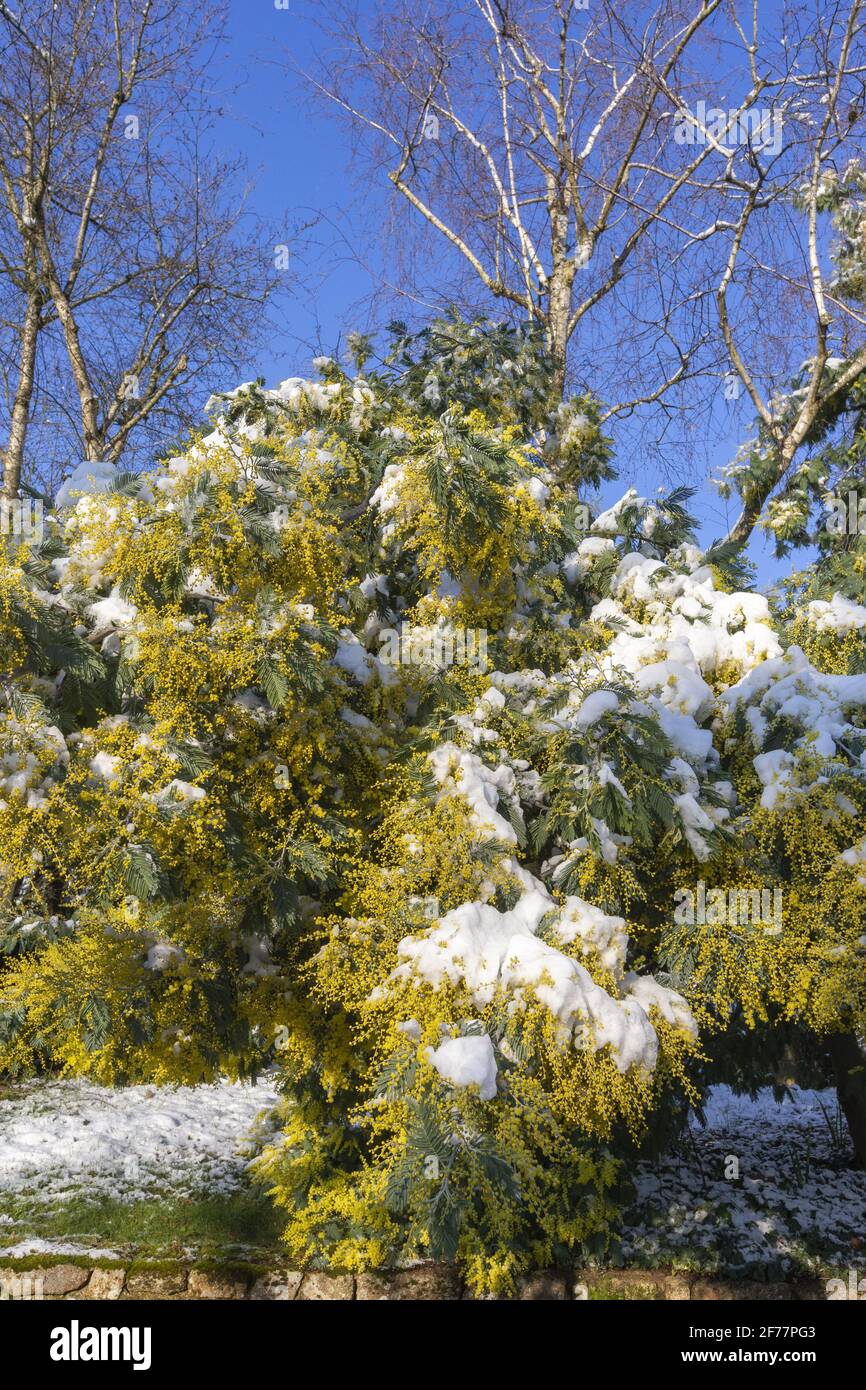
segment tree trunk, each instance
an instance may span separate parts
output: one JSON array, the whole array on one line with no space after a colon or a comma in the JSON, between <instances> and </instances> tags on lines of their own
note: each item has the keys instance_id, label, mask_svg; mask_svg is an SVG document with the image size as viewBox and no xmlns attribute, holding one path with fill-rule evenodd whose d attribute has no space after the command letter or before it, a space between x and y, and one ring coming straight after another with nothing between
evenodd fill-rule
<instances>
[{"instance_id":1,"label":"tree trunk","mask_svg":"<svg viewBox=\"0 0 866 1390\"><path fill-rule=\"evenodd\" d=\"M18 379L11 415L9 437L4 460L2 495L9 501L18 498L35 375L36 354L42 304L41 297L38 291L31 291L28 295L24 321L21 330Z\"/></svg>"},{"instance_id":2,"label":"tree trunk","mask_svg":"<svg viewBox=\"0 0 866 1390\"><path fill-rule=\"evenodd\" d=\"M725 538L726 543L742 548L748 543L752 533L760 518L764 506L773 491L787 474L802 440L795 436L789 436L778 450L774 469L768 473L761 483L756 485L753 493L745 503L740 516Z\"/></svg>"},{"instance_id":3,"label":"tree trunk","mask_svg":"<svg viewBox=\"0 0 866 1390\"><path fill-rule=\"evenodd\" d=\"M570 215L570 206L561 182L551 174L547 176L547 203L550 220L551 270L547 286L546 325L547 346L554 360L554 379L551 385L551 394L554 407L563 400L565 392L567 355L569 336L569 321L572 309L572 292L576 269L574 257L569 255L568 247Z\"/></svg>"},{"instance_id":4,"label":"tree trunk","mask_svg":"<svg viewBox=\"0 0 866 1390\"><path fill-rule=\"evenodd\" d=\"M103 443L98 425L98 402L91 385L87 366L81 346L77 322L68 301L54 281L51 286L53 302L64 333L65 343L74 381L79 395L85 458L89 460L102 459Z\"/></svg>"},{"instance_id":5,"label":"tree trunk","mask_svg":"<svg viewBox=\"0 0 866 1390\"><path fill-rule=\"evenodd\" d=\"M85 460L98 460L102 458L104 443L98 424L98 401L92 387L87 363L82 349L78 325L70 300L61 283L51 255L44 220L40 218L39 227L41 261L51 299L63 332L67 354L74 382L79 396Z\"/></svg>"},{"instance_id":6,"label":"tree trunk","mask_svg":"<svg viewBox=\"0 0 866 1390\"><path fill-rule=\"evenodd\" d=\"M854 1034L847 1033L833 1035L830 1040L829 1050L835 1076L839 1103L846 1120L859 1165L866 1168L866 1054Z\"/></svg>"},{"instance_id":7,"label":"tree trunk","mask_svg":"<svg viewBox=\"0 0 866 1390\"><path fill-rule=\"evenodd\" d=\"M563 286L553 286L551 290L549 313L549 328L548 333L550 350L554 361L554 376L551 385L551 402L554 407L565 398L568 335L567 330L567 320L570 307L570 289Z\"/></svg>"}]
</instances>

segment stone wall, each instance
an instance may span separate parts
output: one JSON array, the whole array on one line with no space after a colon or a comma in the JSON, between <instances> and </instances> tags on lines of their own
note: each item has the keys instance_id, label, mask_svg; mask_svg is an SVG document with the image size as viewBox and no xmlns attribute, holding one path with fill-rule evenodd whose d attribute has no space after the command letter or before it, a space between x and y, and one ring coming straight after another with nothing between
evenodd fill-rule
<instances>
[{"instance_id":1,"label":"stone wall","mask_svg":"<svg viewBox=\"0 0 866 1390\"><path fill-rule=\"evenodd\" d=\"M292 1301L358 1301L455 1300L472 1297L454 1270L446 1266L426 1265L388 1274L335 1275L321 1273L210 1267L133 1264L127 1268L68 1263L30 1265L17 1260L14 1268L0 1268L0 1299L133 1300L198 1299ZM539 1273L522 1280L516 1297L520 1300L763 1300L780 1301L823 1300L828 1297L824 1280L783 1283L733 1283L679 1273L637 1270L597 1271L576 1270L571 1277L559 1272Z\"/></svg>"}]
</instances>

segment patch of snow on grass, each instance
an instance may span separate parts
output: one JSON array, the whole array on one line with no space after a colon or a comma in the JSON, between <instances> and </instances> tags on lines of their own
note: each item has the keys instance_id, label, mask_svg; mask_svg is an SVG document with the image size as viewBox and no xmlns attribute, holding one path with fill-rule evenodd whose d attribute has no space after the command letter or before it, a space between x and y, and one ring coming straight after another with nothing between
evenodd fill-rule
<instances>
[{"instance_id":1,"label":"patch of snow on grass","mask_svg":"<svg viewBox=\"0 0 866 1390\"><path fill-rule=\"evenodd\" d=\"M266 1083L253 1086L224 1082L194 1087L137 1086L113 1089L78 1080L29 1084L18 1096L0 1102L0 1193L48 1201L75 1196L135 1201L158 1192L162 1197L204 1192L214 1197L241 1187L248 1159L244 1146L259 1114L275 1106L278 1094Z\"/></svg>"},{"instance_id":2,"label":"patch of snow on grass","mask_svg":"<svg viewBox=\"0 0 866 1390\"><path fill-rule=\"evenodd\" d=\"M866 1172L855 1168L844 1124L839 1130L836 1092L793 1089L780 1104L766 1088L754 1100L733 1094L727 1086L717 1086L711 1090L704 1107L706 1128L694 1116L674 1151L637 1165L632 1175L637 1194L624 1222L622 1252L626 1263L663 1265L675 1261L736 1276L776 1277L811 1271L828 1262L849 1267L866 1266Z\"/></svg>"},{"instance_id":3,"label":"patch of snow on grass","mask_svg":"<svg viewBox=\"0 0 866 1390\"><path fill-rule=\"evenodd\" d=\"M0 1257L17 1259L40 1255L61 1256L86 1256L94 1260L120 1260L124 1257L120 1252L105 1248L98 1248L78 1243L61 1242L35 1238L22 1241L12 1246L0 1248Z\"/></svg>"}]
</instances>

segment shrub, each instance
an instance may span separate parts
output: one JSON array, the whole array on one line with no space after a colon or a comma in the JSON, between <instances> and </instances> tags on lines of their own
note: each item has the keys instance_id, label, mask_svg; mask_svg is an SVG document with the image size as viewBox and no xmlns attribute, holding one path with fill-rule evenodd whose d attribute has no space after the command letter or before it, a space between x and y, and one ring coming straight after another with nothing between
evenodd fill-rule
<instances>
[{"instance_id":1,"label":"shrub","mask_svg":"<svg viewBox=\"0 0 866 1390\"><path fill-rule=\"evenodd\" d=\"M213 402L214 427L150 474L78 485L81 497L51 519L41 551L6 549L0 573L5 710L0 717L0 924L7 962L0 978L0 1065L13 1072L49 1066L110 1082L244 1076L277 1060L283 1077L282 1133L256 1163L288 1217L290 1253L303 1263L360 1270L426 1256L460 1259L478 1291L508 1289L521 1271L605 1246L640 1137L696 1096L700 1032L783 1017L824 1036L863 1031L864 953L862 939L865 676L821 673L821 651L790 645L790 619L740 582L729 556L697 550L683 492L647 500L632 491L592 520L578 489L604 475L610 451L589 401L552 420L525 335L450 322L413 344L401 336L390 365L354 377L323 359L318 380L249 385ZM781 888L781 922L684 919L676 907L689 893L774 893ZM865 608L844 618L855 649L866 625ZM826 604L798 618L826 631Z\"/></svg>"}]
</instances>

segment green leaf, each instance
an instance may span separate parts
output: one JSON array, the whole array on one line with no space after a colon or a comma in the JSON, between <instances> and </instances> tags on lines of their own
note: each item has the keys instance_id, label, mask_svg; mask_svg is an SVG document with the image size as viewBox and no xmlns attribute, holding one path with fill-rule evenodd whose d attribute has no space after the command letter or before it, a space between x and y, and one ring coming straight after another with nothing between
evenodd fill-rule
<instances>
[{"instance_id":1,"label":"green leaf","mask_svg":"<svg viewBox=\"0 0 866 1390\"><path fill-rule=\"evenodd\" d=\"M89 993L81 1010L80 1021L82 1028L82 1038L87 1052L94 1052L103 1048L108 1040L111 1017L109 1006L102 997L94 993Z\"/></svg>"},{"instance_id":2,"label":"green leaf","mask_svg":"<svg viewBox=\"0 0 866 1390\"><path fill-rule=\"evenodd\" d=\"M275 664L268 657L263 657L259 663L258 670L258 681L270 705L275 709L280 709L286 702L289 692L289 686L285 677Z\"/></svg>"},{"instance_id":3,"label":"green leaf","mask_svg":"<svg viewBox=\"0 0 866 1390\"><path fill-rule=\"evenodd\" d=\"M126 851L123 868L123 881L128 893L140 899L146 899L164 896L166 891L165 877L153 848L146 844L129 845Z\"/></svg>"}]
</instances>

